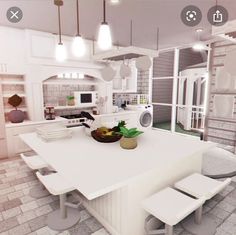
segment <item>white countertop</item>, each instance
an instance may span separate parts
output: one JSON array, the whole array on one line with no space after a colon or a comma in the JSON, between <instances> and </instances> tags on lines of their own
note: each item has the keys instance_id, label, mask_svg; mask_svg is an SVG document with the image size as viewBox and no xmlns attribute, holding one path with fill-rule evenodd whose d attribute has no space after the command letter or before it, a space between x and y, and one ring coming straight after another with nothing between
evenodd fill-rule
<instances>
[{"instance_id":1,"label":"white countertop","mask_svg":"<svg viewBox=\"0 0 236 235\"><path fill-rule=\"evenodd\" d=\"M108 113L104 114L94 115L92 116L96 118L97 117L101 117L112 116L116 116L125 114L129 115L127 114L133 114L137 113L137 111L125 110L121 109L123 110L118 111L120 112Z\"/></svg>"},{"instance_id":2,"label":"white countertop","mask_svg":"<svg viewBox=\"0 0 236 235\"><path fill-rule=\"evenodd\" d=\"M62 122L66 119L60 117L56 117L56 119L54 120L43 120L37 121L25 120L24 122L20 123L11 123L9 122L5 124L6 128L22 127L24 126L33 125L37 125L44 124L49 123L47 124L52 123Z\"/></svg>"},{"instance_id":3,"label":"white countertop","mask_svg":"<svg viewBox=\"0 0 236 235\"><path fill-rule=\"evenodd\" d=\"M187 137L160 131L150 130L144 133L138 140L138 147L133 150L125 150L119 147L119 142L109 144L105 144L97 142L91 137L85 136L83 127L73 128L73 137L70 139L65 139L47 143L38 138L36 133L32 133L20 135L23 141L39 154L42 158L65 178L89 200L93 199L117 189L128 184L132 180L136 179L144 174L156 169L156 170L165 168L192 155L210 148L215 145L211 143L204 142Z\"/></svg>"}]
</instances>

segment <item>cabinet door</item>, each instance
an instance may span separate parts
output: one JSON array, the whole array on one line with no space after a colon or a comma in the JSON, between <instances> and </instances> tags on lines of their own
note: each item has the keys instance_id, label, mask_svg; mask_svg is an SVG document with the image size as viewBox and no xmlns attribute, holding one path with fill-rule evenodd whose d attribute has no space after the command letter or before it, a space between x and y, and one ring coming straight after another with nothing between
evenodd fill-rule
<instances>
[{"instance_id":1,"label":"cabinet door","mask_svg":"<svg viewBox=\"0 0 236 235\"><path fill-rule=\"evenodd\" d=\"M15 155L26 152L31 151L30 147L23 142L20 138L19 136L14 136L13 139L14 147L14 151Z\"/></svg>"},{"instance_id":2,"label":"cabinet door","mask_svg":"<svg viewBox=\"0 0 236 235\"><path fill-rule=\"evenodd\" d=\"M7 147L6 138L5 125L5 121L3 105L2 90L1 84L0 86L0 158L8 157L7 156Z\"/></svg>"},{"instance_id":3,"label":"cabinet door","mask_svg":"<svg viewBox=\"0 0 236 235\"><path fill-rule=\"evenodd\" d=\"M25 68L25 35L23 30L21 30L13 28L0 27L0 69L1 73L8 74L25 74L26 69Z\"/></svg>"}]
</instances>

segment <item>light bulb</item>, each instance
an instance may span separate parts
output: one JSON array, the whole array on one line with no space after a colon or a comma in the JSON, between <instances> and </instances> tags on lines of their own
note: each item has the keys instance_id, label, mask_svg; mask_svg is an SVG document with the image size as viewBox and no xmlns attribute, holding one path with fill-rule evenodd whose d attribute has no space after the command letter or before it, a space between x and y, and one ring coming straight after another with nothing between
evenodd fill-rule
<instances>
[{"instance_id":1,"label":"light bulb","mask_svg":"<svg viewBox=\"0 0 236 235\"><path fill-rule=\"evenodd\" d=\"M56 54L55 52L56 56L56 60L60 62L64 62L62 61L66 60L67 56L67 52L65 46L64 47L63 43L58 43L56 47Z\"/></svg>"},{"instance_id":2,"label":"light bulb","mask_svg":"<svg viewBox=\"0 0 236 235\"><path fill-rule=\"evenodd\" d=\"M82 37L78 35L78 36L75 37L72 45L72 51L74 55L74 56L79 57L80 57L84 56L86 49L84 41Z\"/></svg>"},{"instance_id":3,"label":"light bulb","mask_svg":"<svg viewBox=\"0 0 236 235\"><path fill-rule=\"evenodd\" d=\"M206 50L206 48L205 44L201 42L198 42L193 45L193 49L196 51L199 51Z\"/></svg>"},{"instance_id":4,"label":"light bulb","mask_svg":"<svg viewBox=\"0 0 236 235\"><path fill-rule=\"evenodd\" d=\"M98 37L98 44L100 48L100 49L105 50L107 50L111 48L112 46L112 41L110 28L108 24L104 22L103 22L100 27Z\"/></svg>"},{"instance_id":5,"label":"light bulb","mask_svg":"<svg viewBox=\"0 0 236 235\"><path fill-rule=\"evenodd\" d=\"M110 0L110 4L115 5L119 4L121 0Z\"/></svg>"}]
</instances>

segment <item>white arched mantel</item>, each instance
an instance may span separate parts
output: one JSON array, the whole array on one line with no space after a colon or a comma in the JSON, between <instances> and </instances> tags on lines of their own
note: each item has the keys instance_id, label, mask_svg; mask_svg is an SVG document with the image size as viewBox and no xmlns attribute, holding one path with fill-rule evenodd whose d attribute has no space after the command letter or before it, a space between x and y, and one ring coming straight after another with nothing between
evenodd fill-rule
<instances>
[{"instance_id":1,"label":"white arched mantel","mask_svg":"<svg viewBox=\"0 0 236 235\"><path fill-rule=\"evenodd\" d=\"M57 66L51 65L53 66L45 65L31 65L29 66L25 77L27 82L26 89L28 100L29 113L30 119L36 121L41 120L44 118L43 95L43 82L49 78L56 75L63 73L72 73L74 72L81 73L97 78L99 82L99 87L106 87L108 83L104 82L101 76L101 68L103 67L102 63L101 65L91 64L89 67L88 64L81 63L81 66L77 67ZM101 88L98 90L107 91L107 88ZM113 95L109 93L103 95Z\"/></svg>"}]
</instances>

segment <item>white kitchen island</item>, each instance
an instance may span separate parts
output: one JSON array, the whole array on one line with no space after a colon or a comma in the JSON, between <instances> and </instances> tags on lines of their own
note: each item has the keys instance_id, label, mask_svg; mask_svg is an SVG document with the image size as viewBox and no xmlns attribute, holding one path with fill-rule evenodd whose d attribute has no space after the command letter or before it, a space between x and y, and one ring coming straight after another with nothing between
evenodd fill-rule
<instances>
[{"instance_id":1,"label":"white kitchen island","mask_svg":"<svg viewBox=\"0 0 236 235\"><path fill-rule=\"evenodd\" d=\"M36 133L24 134L20 136L24 142L28 145L36 152L63 177L69 181L83 196L83 201L85 206L107 229L113 235L144 235L144 221L147 215L141 207L141 201L145 198L165 187L171 185L175 182L191 173L201 171L202 153L213 146L213 144L200 141L191 137L187 137L156 130L149 130L139 137L138 146L135 150L125 150L119 147L119 143L105 144L99 143L84 134L83 128L73 128L73 137L70 139L64 139L46 143L37 137Z\"/></svg>"}]
</instances>

